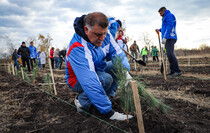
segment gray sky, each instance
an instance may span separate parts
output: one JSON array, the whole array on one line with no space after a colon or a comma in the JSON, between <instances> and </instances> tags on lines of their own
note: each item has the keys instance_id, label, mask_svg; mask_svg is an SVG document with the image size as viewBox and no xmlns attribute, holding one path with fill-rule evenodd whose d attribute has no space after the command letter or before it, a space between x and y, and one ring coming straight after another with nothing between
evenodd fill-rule
<instances>
[{"instance_id":1,"label":"gray sky","mask_svg":"<svg viewBox=\"0 0 210 133\"><path fill-rule=\"evenodd\" d=\"M147 33L149 34L153 44L158 46L158 39L154 29L161 27L161 18L158 12L158 9L163 6L170 10L176 17L177 21L177 31L178 39L176 45L177 48L198 48L200 44L205 43L210 46L210 14L209 16L210 8L210 0L145 0L102 0L104 1L96 0L0 0L0 39L6 35L13 41L17 48L20 46L21 42L27 40L28 37L37 37L39 33L47 36L48 32L53 39L52 46L61 49L68 45L74 33L73 22L75 18L91 12L98 11L102 12L108 16L114 17L117 19L124 20L126 24L126 33L132 40L128 43L129 47L135 39L141 48L145 45L139 40L141 33ZM0 40L0 47L5 47L4 41Z\"/></svg>"}]
</instances>

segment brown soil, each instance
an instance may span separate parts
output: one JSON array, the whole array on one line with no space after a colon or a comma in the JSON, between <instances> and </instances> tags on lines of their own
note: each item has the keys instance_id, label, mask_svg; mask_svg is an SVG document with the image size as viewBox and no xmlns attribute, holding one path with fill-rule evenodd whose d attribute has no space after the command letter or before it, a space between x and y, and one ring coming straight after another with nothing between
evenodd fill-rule
<instances>
[{"instance_id":1,"label":"brown soil","mask_svg":"<svg viewBox=\"0 0 210 133\"><path fill-rule=\"evenodd\" d=\"M110 132L117 133L122 131L90 116L84 116L78 113L77 112L73 103L76 94L69 89L67 85L56 85L58 94L56 98L29 84L24 81L5 72L1 71L0 72L0 132L12 132L10 133L19 132L55 132L57 133L62 132L100 133L105 133ZM210 81L206 80L178 78L170 78L166 81L161 77L141 76L140 81L145 83L149 92L165 101L166 104L173 108L168 114L164 114L156 110L152 110L142 103L142 109L144 122L145 132L150 133L170 133L183 132L210 133L210 109L208 103L209 103L210 93L209 89ZM136 116L128 123L125 121L112 121L99 114L97 110L93 109L92 114L127 132L136 133L138 132L138 126ZM64 71L55 70L54 73L56 83L62 83L66 80L60 75L64 75ZM113 108L119 112L123 112L120 107L119 99L115 98L112 98ZM42 77L44 73L40 73L36 83L43 83ZM45 89L46 87L43 86L39 88ZM193 73L193 71L189 71L189 73ZM200 98L201 103L198 102Z\"/></svg>"}]
</instances>

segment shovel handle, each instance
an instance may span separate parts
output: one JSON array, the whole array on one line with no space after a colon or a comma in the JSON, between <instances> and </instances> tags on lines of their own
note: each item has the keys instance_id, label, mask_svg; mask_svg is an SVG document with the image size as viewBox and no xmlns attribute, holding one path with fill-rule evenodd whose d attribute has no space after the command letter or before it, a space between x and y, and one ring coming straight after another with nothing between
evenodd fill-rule
<instances>
[{"instance_id":1,"label":"shovel handle","mask_svg":"<svg viewBox=\"0 0 210 133\"><path fill-rule=\"evenodd\" d=\"M159 32L157 28L156 30L155 30L158 35L158 38L160 38Z\"/></svg>"}]
</instances>

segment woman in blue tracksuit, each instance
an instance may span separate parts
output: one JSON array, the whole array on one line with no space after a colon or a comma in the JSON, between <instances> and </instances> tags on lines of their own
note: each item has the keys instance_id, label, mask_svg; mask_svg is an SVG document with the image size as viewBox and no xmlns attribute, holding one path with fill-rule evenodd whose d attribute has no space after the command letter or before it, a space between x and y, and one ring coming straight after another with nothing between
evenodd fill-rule
<instances>
[{"instance_id":1,"label":"woman in blue tracksuit","mask_svg":"<svg viewBox=\"0 0 210 133\"><path fill-rule=\"evenodd\" d=\"M113 67L112 62L117 56L121 58L123 66L129 71L130 67L126 55L115 41L113 37L114 37L119 27L119 23L116 22L113 18L108 21L107 17L103 14L99 12L94 12L87 15L84 15L75 19L74 24L75 33L69 44L67 48L66 61L65 60L66 66L66 74L65 76L67 83L74 91L79 93L78 98L79 99L75 99L75 104L77 107L77 109L80 113L83 109L85 110L89 110L90 106L93 105L103 114L113 120L126 120L127 116L123 114L116 112L112 109L112 104L107 95L114 96L117 89L117 85L116 80L112 72ZM133 117L129 115L129 119ZM107 29L109 24L109 30Z\"/></svg>"},{"instance_id":2,"label":"woman in blue tracksuit","mask_svg":"<svg viewBox=\"0 0 210 133\"><path fill-rule=\"evenodd\" d=\"M161 32L162 38L162 44L165 44L165 47L167 52L167 56L170 64L170 68L171 72L167 75L172 75L173 77L180 76L182 74L180 68L179 70L178 62L174 53L174 46L177 40L176 27L176 19L174 15L168 10L164 7L161 7L158 11L163 18L162 19L162 28L157 30Z\"/></svg>"}]
</instances>

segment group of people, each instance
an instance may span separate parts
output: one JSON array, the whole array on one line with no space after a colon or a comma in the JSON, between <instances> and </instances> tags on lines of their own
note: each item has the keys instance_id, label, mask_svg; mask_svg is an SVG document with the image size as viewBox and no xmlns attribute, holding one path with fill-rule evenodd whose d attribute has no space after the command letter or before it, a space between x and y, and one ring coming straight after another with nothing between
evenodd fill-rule
<instances>
[{"instance_id":1,"label":"group of people","mask_svg":"<svg viewBox=\"0 0 210 133\"><path fill-rule=\"evenodd\" d=\"M147 47L146 46L141 49L141 51L140 51L138 46L136 42L135 40L134 42L130 47L130 51L133 57L137 59L139 54L141 56L143 61L147 63L148 63L148 57L149 51ZM159 63L158 52L159 52L157 48L155 48L157 47L152 45L151 48L151 53L150 51L152 58L153 56L153 62L157 60Z\"/></svg>"},{"instance_id":2,"label":"group of people","mask_svg":"<svg viewBox=\"0 0 210 133\"><path fill-rule=\"evenodd\" d=\"M28 72L29 72L34 69L33 68L34 64L36 64L37 63L40 68L41 69L45 69L46 60L47 56L45 52L42 50L37 52L37 50L33 43L33 41L31 41L29 47L26 46L25 41L24 43L23 41L21 46L18 50L16 49L15 49L12 55L12 59L14 62L14 66L18 71L20 62L25 68L27 64ZM56 49L55 53L53 46L50 51L51 64L53 69L55 68L57 69L60 64L59 70L62 66L62 62L63 62L65 57L66 51L65 49L60 51L58 50L60 49ZM56 64L54 68L54 61L55 59Z\"/></svg>"},{"instance_id":3,"label":"group of people","mask_svg":"<svg viewBox=\"0 0 210 133\"><path fill-rule=\"evenodd\" d=\"M127 43L126 37L124 35L122 30L120 30L122 24L120 20L116 20L113 18L107 18L106 15L100 12L93 12L83 16L75 18L74 25L75 33L69 44L67 48L65 75L66 81L69 87L78 94L75 98L74 102L77 108L77 111L81 113L90 111L90 108L94 107L102 114L106 117L112 120L124 120L133 118L131 115L126 116L125 114L117 112L112 109L112 104L109 97L114 97L117 89L118 89L117 80L116 76L113 73L115 70L113 66L113 61L115 61L117 57L119 57L124 68L127 70L126 75L126 80L129 81L133 79L129 73L130 67L128 62L127 57L123 50L128 50L126 43ZM174 54L174 45L177 40L175 26L176 28L176 20L173 14L172 15L168 9L167 11L165 7L163 7L158 11L163 18L162 21L162 28L158 30L162 33L162 43L165 44L166 49L168 58L170 63L171 73L169 73L173 76L177 76L181 75L176 58ZM134 40L134 43L130 49L134 57L137 57L136 51L140 52L138 46ZM152 47L152 55L158 60L157 56L158 56L156 47ZM145 46L142 53L143 55L147 55L147 49ZM117 30L119 33L117 37L116 36Z\"/></svg>"},{"instance_id":4,"label":"group of people","mask_svg":"<svg viewBox=\"0 0 210 133\"><path fill-rule=\"evenodd\" d=\"M52 65L52 68L58 69L60 63L60 70L62 65L62 62L65 58L65 77L67 84L73 91L78 93L74 101L78 112L82 113L91 111L89 109L93 107L106 117L112 120L123 120L130 119L134 116L118 112L113 110L111 101L110 101L109 97L114 97L118 88L117 80L118 80L114 74L115 69L114 68L113 63L117 58L121 58L121 63L126 72L126 83L132 79L132 77L129 73L130 69L130 65L124 50L128 51L127 40L123 33L123 30L121 30L122 24L120 20L116 20L113 18L109 18L104 14L100 12L95 12L75 18L74 22L74 28L75 32L66 50L59 50L52 47L50 51L50 57ZM162 28L157 30L162 33L162 44L165 44L168 60L169 58L171 72L169 74L173 76L177 76L181 75L177 60L174 54L174 45L177 39L176 30L176 20L173 14L163 6L158 11L163 18L162 21ZM26 62L28 66L28 70L30 71L29 59L32 67L37 57L36 49L31 42L29 48L27 48L24 41L19 49L14 52L21 56L24 68ZM135 40L130 49L131 53L136 59L140 50ZM148 50L146 46L140 51L144 61L148 62ZM152 47L151 55L155 58L152 59L158 61L158 51L156 47ZM15 53L13 60L17 59L17 55ZM117 31L119 33L116 37Z\"/></svg>"},{"instance_id":5,"label":"group of people","mask_svg":"<svg viewBox=\"0 0 210 133\"><path fill-rule=\"evenodd\" d=\"M14 62L14 68L15 66L18 71L19 69L19 62L22 62L23 67L27 66L26 65L27 63L28 72L30 72L33 67L34 63L36 63L36 61L37 57L38 57L36 48L33 44L33 42L30 42L29 48L28 46L27 48L25 42L22 42L21 47L17 50L16 48L14 51L12 55L12 59ZM20 58L21 56L21 60L19 60Z\"/></svg>"},{"instance_id":6,"label":"group of people","mask_svg":"<svg viewBox=\"0 0 210 133\"><path fill-rule=\"evenodd\" d=\"M64 60L65 62L66 50L67 49L64 49L60 51L60 49L59 48L55 49L53 46L50 50L50 56L52 69L60 69L61 70L63 62Z\"/></svg>"}]
</instances>

